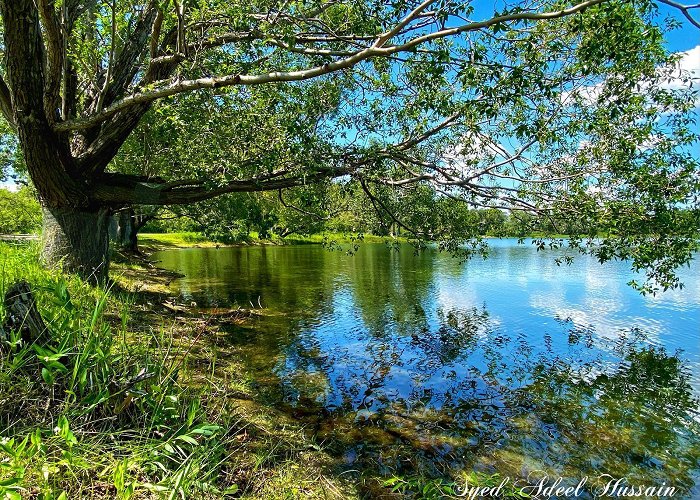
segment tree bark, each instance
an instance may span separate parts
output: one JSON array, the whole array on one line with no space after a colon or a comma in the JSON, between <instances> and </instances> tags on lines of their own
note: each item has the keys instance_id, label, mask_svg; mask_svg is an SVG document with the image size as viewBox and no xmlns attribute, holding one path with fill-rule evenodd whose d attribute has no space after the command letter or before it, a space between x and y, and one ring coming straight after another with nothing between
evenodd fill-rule
<instances>
[{"instance_id":1,"label":"tree bark","mask_svg":"<svg viewBox=\"0 0 700 500\"><path fill-rule=\"evenodd\" d=\"M62 266L65 271L77 273L85 279L95 284L105 283L108 277L109 261L109 211L104 208L92 210L69 208L43 207L42 251L41 255L42 261L49 266Z\"/></svg>"},{"instance_id":2,"label":"tree bark","mask_svg":"<svg viewBox=\"0 0 700 500\"><path fill-rule=\"evenodd\" d=\"M106 281L108 269L108 239L107 232L108 210L97 208L103 205L90 201L88 181L76 167L67 136L56 134L51 125L58 117L56 96L45 96L46 72L44 66L46 59L37 7L32 0L0 1L0 14L3 20L6 70L14 115L14 121L29 175L38 191L44 214L42 261L50 265L62 264L68 272L76 272L95 284ZM53 50L60 50L54 43Z\"/></svg>"},{"instance_id":3,"label":"tree bark","mask_svg":"<svg viewBox=\"0 0 700 500\"><path fill-rule=\"evenodd\" d=\"M133 209L129 208L120 211L116 213L111 217L109 230L110 234L110 239L114 242L116 246L125 251L133 253L138 253L138 231L140 227L136 220L136 217Z\"/></svg>"}]
</instances>

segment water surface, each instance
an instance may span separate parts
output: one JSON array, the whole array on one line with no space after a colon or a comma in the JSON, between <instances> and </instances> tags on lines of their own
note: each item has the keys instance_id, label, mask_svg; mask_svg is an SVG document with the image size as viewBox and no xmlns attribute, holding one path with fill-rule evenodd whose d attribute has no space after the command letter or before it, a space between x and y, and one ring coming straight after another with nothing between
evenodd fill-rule
<instances>
[{"instance_id":1,"label":"water surface","mask_svg":"<svg viewBox=\"0 0 700 500\"><path fill-rule=\"evenodd\" d=\"M232 328L228 338L245 363L261 397L309 424L309 430L336 452L347 469L444 476L472 468L515 476L541 475L562 476L573 485L582 477L607 473L633 484L674 484L689 498L700 498L700 422L697 399L700 394L700 277L697 265L680 270L686 288L645 298L625 284L635 277L621 261L601 265L591 258L578 255L571 266L558 266L555 260L564 250L537 252L532 245L505 239L491 241L491 256L463 262L430 249L417 255L409 245L394 250L382 244L362 244L355 256L314 245L173 250L156 254L162 266L186 275L175 283L184 299L205 306L238 306L265 311L242 326Z\"/></svg>"}]
</instances>

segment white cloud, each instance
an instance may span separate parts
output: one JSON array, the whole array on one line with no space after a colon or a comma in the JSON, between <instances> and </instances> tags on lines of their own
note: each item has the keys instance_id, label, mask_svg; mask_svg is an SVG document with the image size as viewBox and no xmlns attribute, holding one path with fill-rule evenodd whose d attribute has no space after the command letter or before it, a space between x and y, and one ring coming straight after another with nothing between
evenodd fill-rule
<instances>
[{"instance_id":1,"label":"white cloud","mask_svg":"<svg viewBox=\"0 0 700 500\"><path fill-rule=\"evenodd\" d=\"M686 88L689 84L683 81L684 76L691 79L693 87L700 87L700 45L697 46L687 51L677 53L680 58L675 66L672 70L669 75L670 80L663 84L663 88L674 89Z\"/></svg>"},{"instance_id":2,"label":"white cloud","mask_svg":"<svg viewBox=\"0 0 700 500\"><path fill-rule=\"evenodd\" d=\"M19 190L19 186L17 184L10 180L6 181L0 181L0 189L4 189L13 192L15 192Z\"/></svg>"},{"instance_id":3,"label":"white cloud","mask_svg":"<svg viewBox=\"0 0 700 500\"><path fill-rule=\"evenodd\" d=\"M686 51L675 53L680 57L674 66L663 68L658 68L658 72L659 76L663 75L665 78L661 85L662 89L677 90L689 87L700 90L700 45ZM595 104L603 91L604 81L594 85L586 86L562 92L561 99L563 103L573 103L575 98L581 98L584 104ZM644 92L644 85L642 85L641 92ZM700 105L700 100L695 104Z\"/></svg>"}]
</instances>

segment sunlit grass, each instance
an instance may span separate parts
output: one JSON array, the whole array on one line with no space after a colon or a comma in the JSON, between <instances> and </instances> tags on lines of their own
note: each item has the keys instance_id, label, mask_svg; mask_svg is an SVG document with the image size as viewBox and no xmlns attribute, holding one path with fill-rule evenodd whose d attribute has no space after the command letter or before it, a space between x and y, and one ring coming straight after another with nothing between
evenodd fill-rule
<instances>
[{"instance_id":1,"label":"sunlit grass","mask_svg":"<svg viewBox=\"0 0 700 500\"><path fill-rule=\"evenodd\" d=\"M227 244L221 243L208 238L204 234L193 232L161 233L147 233L139 234L139 246L147 250L155 250L171 248L187 248L192 247L207 248L221 246L275 245L310 244L342 245L361 243L381 243L404 242L409 241L403 237L378 236L370 234L327 232L305 235L294 234L283 237L273 235L268 238L260 238L259 232L251 231L246 238L236 242Z\"/></svg>"},{"instance_id":2,"label":"sunlit grass","mask_svg":"<svg viewBox=\"0 0 700 500\"><path fill-rule=\"evenodd\" d=\"M214 246L217 244L200 233L192 232L180 232L176 233L143 233L139 234L139 244L147 246L153 245L178 248L190 247L195 245L200 246Z\"/></svg>"}]
</instances>

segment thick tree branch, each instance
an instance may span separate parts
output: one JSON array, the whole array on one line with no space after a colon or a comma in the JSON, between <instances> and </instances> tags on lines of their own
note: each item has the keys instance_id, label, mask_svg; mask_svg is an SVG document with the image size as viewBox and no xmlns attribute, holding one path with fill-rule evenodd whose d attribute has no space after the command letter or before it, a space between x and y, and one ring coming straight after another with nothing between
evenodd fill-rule
<instances>
[{"instance_id":1,"label":"thick tree branch","mask_svg":"<svg viewBox=\"0 0 700 500\"><path fill-rule=\"evenodd\" d=\"M104 93L103 104L107 107L120 97L134 78L139 68L139 63L145 56L149 47L154 26L158 13L157 2L151 0L139 18L132 33L130 33L126 42L119 54L115 59L112 72L111 81L106 82L106 89Z\"/></svg>"},{"instance_id":2,"label":"thick tree branch","mask_svg":"<svg viewBox=\"0 0 700 500\"><path fill-rule=\"evenodd\" d=\"M93 127L92 133L87 136L87 145L79 155L76 161L79 171L94 174L101 174L143 116L148 110L151 103L140 103L140 104L128 107L119 112L110 120L99 127ZM142 84L146 84L154 80L166 78L174 72L180 61L179 57L157 65L150 65L143 78ZM158 32L162 29L158 24L158 19L163 15L157 14L153 22L153 26L149 35L148 50L153 50L153 41L159 38ZM175 29L174 29L164 36L164 41L159 50L163 51L177 42ZM133 79L133 75L129 78Z\"/></svg>"},{"instance_id":3,"label":"thick tree branch","mask_svg":"<svg viewBox=\"0 0 700 500\"><path fill-rule=\"evenodd\" d=\"M156 206L188 204L213 198L227 193L238 192L249 192L272 191L312 184L351 173L355 167L351 166L324 169L317 172L285 176L290 171L284 170L240 180L234 180L220 187L207 187L204 181L196 181L199 186L193 183L183 187L174 187L172 183L157 183L146 181L137 176L104 174L102 180L93 186L93 199L100 204L107 206L140 205L151 205Z\"/></svg>"},{"instance_id":4,"label":"thick tree branch","mask_svg":"<svg viewBox=\"0 0 700 500\"><path fill-rule=\"evenodd\" d=\"M177 18L177 51L187 57L187 44L186 39L185 16L185 1L180 2L177 0L173 0L173 5L174 5Z\"/></svg>"},{"instance_id":5,"label":"thick tree branch","mask_svg":"<svg viewBox=\"0 0 700 500\"><path fill-rule=\"evenodd\" d=\"M75 110L78 90L78 75L72 63L71 58L67 56L69 49L69 42L73 34L74 27L77 20L86 10L95 8L96 0L64 0L61 9L62 47L63 55L63 66L61 70L61 83L62 87L61 104L61 117L63 121L71 119Z\"/></svg>"},{"instance_id":6,"label":"thick tree branch","mask_svg":"<svg viewBox=\"0 0 700 500\"><path fill-rule=\"evenodd\" d=\"M41 21L46 37L46 62L45 89L43 101L46 115L50 122L55 121L61 102L60 92L63 70L64 46L60 22L55 9L53 0L38 0L37 3Z\"/></svg>"},{"instance_id":7,"label":"thick tree branch","mask_svg":"<svg viewBox=\"0 0 700 500\"><path fill-rule=\"evenodd\" d=\"M63 4L64 4L66 16L63 23L71 27L77 19L86 11L95 7L97 0L64 0Z\"/></svg>"},{"instance_id":8,"label":"thick tree branch","mask_svg":"<svg viewBox=\"0 0 700 500\"><path fill-rule=\"evenodd\" d=\"M97 111L99 111L103 108L105 95L108 87L111 81L111 78L114 65L114 59L116 48L116 1L112 0L111 6L111 27L110 46L107 67L104 84L102 90L99 94L96 107Z\"/></svg>"},{"instance_id":9,"label":"thick tree branch","mask_svg":"<svg viewBox=\"0 0 700 500\"><path fill-rule=\"evenodd\" d=\"M151 34L150 43L150 53L151 63L158 55L159 41L161 33L163 20L163 13L161 9L158 10Z\"/></svg>"},{"instance_id":10,"label":"thick tree branch","mask_svg":"<svg viewBox=\"0 0 700 500\"><path fill-rule=\"evenodd\" d=\"M87 203L88 197L83 184L74 177L73 163L67 144L58 137L51 127L44 108L44 75L43 64L44 58L42 36L37 8L32 0L0 1L0 11L4 24L4 42L5 46L8 83L20 142L31 178L40 195L45 206L81 206Z\"/></svg>"},{"instance_id":11,"label":"thick tree branch","mask_svg":"<svg viewBox=\"0 0 700 500\"><path fill-rule=\"evenodd\" d=\"M39 113L40 118L44 116L43 104L44 86L44 72L42 67L44 59L44 51L38 14L33 2L28 0L16 1L5 0L0 2L0 8L4 26L5 57L7 66L6 71L8 87L13 98L13 104L18 112L18 119L22 119L32 113Z\"/></svg>"}]
</instances>

